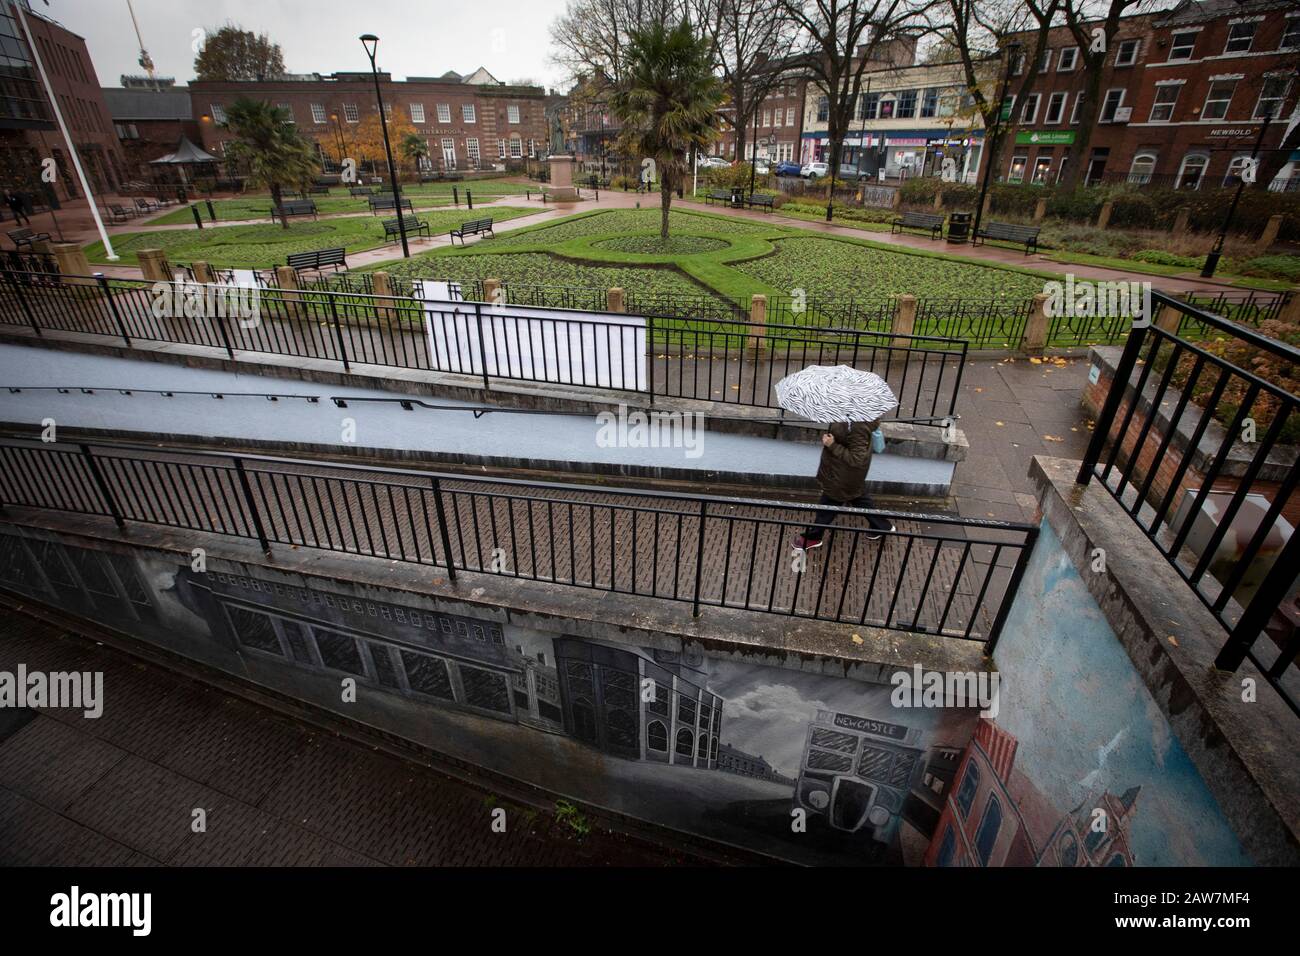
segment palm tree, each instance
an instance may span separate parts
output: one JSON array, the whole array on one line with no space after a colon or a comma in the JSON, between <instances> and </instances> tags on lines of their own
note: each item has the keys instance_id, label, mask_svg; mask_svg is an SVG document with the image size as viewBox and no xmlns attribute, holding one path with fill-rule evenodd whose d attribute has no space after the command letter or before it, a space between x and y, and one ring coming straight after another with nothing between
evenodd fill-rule
<instances>
[{"instance_id":1,"label":"palm tree","mask_svg":"<svg viewBox=\"0 0 1300 956\"><path fill-rule=\"evenodd\" d=\"M268 188L284 229L289 229L289 222L283 214L282 191L284 187L301 188L308 185L317 172L317 162L311 145L299 133L287 111L268 102L240 98L227 108L225 126L236 138L226 144L226 157L248 170L250 180L255 186Z\"/></svg>"},{"instance_id":2,"label":"palm tree","mask_svg":"<svg viewBox=\"0 0 1300 956\"><path fill-rule=\"evenodd\" d=\"M661 238L668 239L672 191L687 173L687 156L692 147L706 149L717 138L716 111L724 96L723 86L714 74L709 38L695 35L687 19L671 27L659 22L632 31L626 51L623 76L610 98L610 108L621 123L620 145L629 155L652 158L660 179L662 223Z\"/></svg>"},{"instance_id":3,"label":"palm tree","mask_svg":"<svg viewBox=\"0 0 1300 956\"><path fill-rule=\"evenodd\" d=\"M399 144L399 154L417 170L420 166L420 161L429 157L430 151L427 141L416 133L412 132L403 136Z\"/></svg>"}]
</instances>

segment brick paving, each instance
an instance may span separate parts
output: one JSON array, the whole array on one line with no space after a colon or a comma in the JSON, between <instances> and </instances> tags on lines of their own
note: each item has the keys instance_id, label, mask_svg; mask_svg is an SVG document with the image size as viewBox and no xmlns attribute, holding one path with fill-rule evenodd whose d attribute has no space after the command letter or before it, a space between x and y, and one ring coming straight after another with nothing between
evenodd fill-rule
<instances>
[{"instance_id":1,"label":"brick paving","mask_svg":"<svg viewBox=\"0 0 1300 956\"><path fill-rule=\"evenodd\" d=\"M601 827L579 839L544 812L289 719L257 705L121 654L6 607L0 628L0 669L14 672L21 661L31 670L103 671L108 705L97 720L69 710L0 710L0 865L403 866L658 866L702 863L696 857ZM506 833L491 832L491 812L506 809ZM206 832L192 831L195 807L206 811Z\"/></svg>"}]
</instances>

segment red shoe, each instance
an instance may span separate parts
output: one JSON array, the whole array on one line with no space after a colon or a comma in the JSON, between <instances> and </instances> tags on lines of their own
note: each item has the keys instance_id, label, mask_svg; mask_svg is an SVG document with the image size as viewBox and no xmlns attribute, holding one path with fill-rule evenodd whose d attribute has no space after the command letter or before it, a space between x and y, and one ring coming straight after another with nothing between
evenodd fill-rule
<instances>
[{"instance_id":1,"label":"red shoe","mask_svg":"<svg viewBox=\"0 0 1300 956\"><path fill-rule=\"evenodd\" d=\"M820 539L811 539L799 534L795 539L793 545L796 550L807 551L816 549L821 547L824 542Z\"/></svg>"}]
</instances>

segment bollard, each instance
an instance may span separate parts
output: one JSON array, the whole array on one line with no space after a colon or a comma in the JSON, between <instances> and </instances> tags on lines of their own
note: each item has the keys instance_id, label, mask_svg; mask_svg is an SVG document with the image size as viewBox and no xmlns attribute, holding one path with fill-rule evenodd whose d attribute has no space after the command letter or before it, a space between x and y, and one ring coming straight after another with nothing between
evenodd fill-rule
<instances>
[{"instance_id":1,"label":"bollard","mask_svg":"<svg viewBox=\"0 0 1300 956\"><path fill-rule=\"evenodd\" d=\"M915 296L907 294L897 296L897 304L892 324L892 333L896 336L911 336L914 329L917 310L917 300ZM909 339L900 337L893 340L892 345L899 348L906 348L911 344Z\"/></svg>"},{"instance_id":2,"label":"bollard","mask_svg":"<svg viewBox=\"0 0 1300 956\"><path fill-rule=\"evenodd\" d=\"M626 310L625 306L624 289L617 287L610 287L607 292L607 310L612 313L624 313Z\"/></svg>"},{"instance_id":3,"label":"bollard","mask_svg":"<svg viewBox=\"0 0 1300 956\"><path fill-rule=\"evenodd\" d=\"M190 207L196 226L199 230L203 230L203 223L201 215L197 205L191 205Z\"/></svg>"},{"instance_id":4,"label":"bollard","mask_svg":"<svg viewBox=\"0 0 1300 956\"><path fill-rule=\"evenodd\" d=\"M504 304L503 297L501 293L502 281L497 278L485 278L482 284L484 301L490 304L495 305Z\"/></svg>"},{"instance_id":5,"label":"bollard","mask_svg":"<svg viewBox=\"0 0 1300 956\"><path fill-rule=\"evenodd\" d=\"M1270 218L1256 244L1256 251L1260 254L1266 254L1276 240L1284 218L1283 214L1274 214Z\"/></svg>"},{"instance_id":6,"label":"bollard","mask_svg":"<svg viewBox=\"0 0 1300 956\"><path fill-rule=\"evenodd\" d=\"M762 350L766 335L767 313L768 300L766 295L762 294L751 295L750 324L751 328L749 338L749 344L756 353Z\"/></svg>"},{"instance_id":7,"label":"bollard","mask_svg":"<svg viewBox=\"0 0 1300 956\"><path fill-rule=\"evenodd\" d=\"M1028 316L1021 343L1021 351L1032 355L1041 354L1046 346L1048 337L1049 323L1046 306L1050 297L1045 293L1039 293L1034 296L1033 305Z\"/></svg>"},{"instance_id":8,"label":"bollard","mask_svg":"<svg viewBox=\"0 0 1300 956\"><path fill-rule=\"evenodd\" d=\"M1107 228L1113 211L1113 201L1107 200L1102 205L1099 212L1096 228L1101 229Z\"/></svg>"},{"instance_id":9,"label":"bollard","mask_svg":"<svg viewBox=\"0 0 1300 956\"><path fill-rule=\"evenodd\" d=\"M175 280L175 274L162 249L142 249L137 252L138 264L145 279L154 282L160 281L171 282Z\"/></svg>"},{"instance_id":10,"label":"bollard","mask_svg":"<svg viewBox=\"0 0 1300 956\"><path fill-rule=\"evenodd\" d=\"M473 210L472 192L467 186L466 195L467 209L471 211Z\"/></svg>"},{"instance_id":11,"label":"bollard","mask_svg":"<svg viewBox=\"0 0 1300 956\"><path fill-rule=\"evenodd\" d=\"M458 187L453 186L452 195L453 193L453 205L457 207L459 206L459 196Z\"/></svg>"},{"instance_id":12,"label":"bollard","mask_svg":"<svg viewBox=\"0 0 1300 956\"><path fill-rule=\"evenodd\" d=\"M391 321L397 317L397 303L393 296L392 284L389 273L383 270L372 273L373 293L378 299L377 314Z\"/></svg>"},{"instance_id":13,"label":"bollard","mask_svg":"<svg viewBox=\"0 0 1300 956\"><path fill-rule=\"evenodd\" d=\"M217 219L214 207L212 201L209 199L205 201L210 220L215 223Z\"/></svg>"},{"instance_id":14,"label":"bollard","mask_svg":"<svg viewBox=\"0 0 1300 956\"><path fill-rule=\"evenodd\" d=\"M294 318L300 317L302 312L300 305L300 296L297 291L299 287L295 270L287 266L277 266L275 270L276 280L280 295L280 301L287 315ZM336 335L338 334L337 325L337 317L335 317ZM330 296L330 301L333 306L334 297Z\"/></svg>"},{"instance_id":15,"label":"bollard","mask_svg":"<svg viewBox=\"0 0 1300 956\"><path fill-rule=\"evenodd\" d=\"M206 285L213 284L215 280L210 264L206 261L196 260L191 263L191 268L195 281Z\"/></svg>"}]
</instances>

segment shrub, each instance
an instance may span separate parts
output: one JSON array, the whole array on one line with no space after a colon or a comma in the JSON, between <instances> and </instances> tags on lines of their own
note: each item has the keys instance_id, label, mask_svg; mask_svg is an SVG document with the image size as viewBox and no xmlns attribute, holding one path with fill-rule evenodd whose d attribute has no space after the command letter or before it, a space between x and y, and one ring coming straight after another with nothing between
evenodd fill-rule
<instances>
[{"instance_id":1,"label":"shrub","mask_svg":"<svg viewBox=\"0 0 1300 956\"><path fill-rule=\"evenodd\" d=\"M615 189L630 190L635 190L640 181L633 176L619 175L611 178L611 188Z\"/></svg>"},{"instance_id":2,"label":"shrub","mask_svg":"<svg viewBox=\"0 0 1300 956\"><path fill-rule=\"evenodd\" d=\"M1300 256L1286 255L1266 255L1246 259L1234 260L1229 264L1231 271L1240 275L1283 280L1300 284Z\"/></svg>"},{"instance_id":3,"label":"shrub","mask_svg":"<svg viewBox=\"0 0 1300 956\"><path fill-rule=\"evenodd\" d=\"M1161 249L1144 249L1130 255L1133 260L1155 264L1192 269L1201 267L1204 262L1204 257L1199 257L1178 255Z\"/></svg>"}]
</instances>

